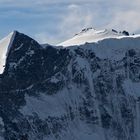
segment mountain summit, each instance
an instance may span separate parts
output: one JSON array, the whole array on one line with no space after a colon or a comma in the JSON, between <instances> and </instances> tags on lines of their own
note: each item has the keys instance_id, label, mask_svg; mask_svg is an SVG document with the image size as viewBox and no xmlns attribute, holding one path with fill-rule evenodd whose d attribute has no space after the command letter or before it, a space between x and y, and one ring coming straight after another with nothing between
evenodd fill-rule
<instances>
[{"instance_id":1,"label":"mountain summit","mask_svg":"<svg viewBox=\"0 0 140 140\"><path fill-rule=\"evenodd\" d=\"M94 28L86 28L84 29L79 33L74 36L74 37L59 44L57 45L60 46L66 47L68 46L81 45L86 43L86 42L88 43L97 42L104 39L111 38L116 38L129 36L129 33L126 31L119 32L113 29L96 30Z\"/></svg>"}]
</instances>

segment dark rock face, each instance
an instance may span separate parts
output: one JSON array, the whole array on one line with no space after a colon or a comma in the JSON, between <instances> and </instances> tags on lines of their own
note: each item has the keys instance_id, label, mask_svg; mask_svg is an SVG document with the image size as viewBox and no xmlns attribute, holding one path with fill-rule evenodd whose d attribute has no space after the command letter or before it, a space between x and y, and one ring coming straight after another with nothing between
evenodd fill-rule
<instances>
[{"instance_id":1,"label":"dark rock face","mask_svg":"<svg viewBox=\"0 0 140 140\"><path fill-rule=\"evenodd\" d=\"M75 47L75 49L66 49L62 48L58 49L48 45L46 48L42 48L37 42L25 35L17 32L10 51L8 55L5 70L0 79L0 116L1 120L0 125L0 136L7 140L57 140L89 140L95 139L106 140L137 140L140 138L138 133L140 128L140 123L139 111L140 109L139 98L127 93L134 92L132 91L128 92L130 86L128 84L138 85L140 81L140 51L133 49L126 50L125 55L119 60L113 61L110 59L99 58L93 50L82 47Z\"/></svg>"},{"instance_id":2,"label":"dark rock face","mask_svg":"<svg viewBox=\"0 0 140 140\"><path fill-rule=\"evenodd\" d=\"M127 36L129 36L129 32L128 32L124 30L122 33Z\"/></svg>"}]
</instances>

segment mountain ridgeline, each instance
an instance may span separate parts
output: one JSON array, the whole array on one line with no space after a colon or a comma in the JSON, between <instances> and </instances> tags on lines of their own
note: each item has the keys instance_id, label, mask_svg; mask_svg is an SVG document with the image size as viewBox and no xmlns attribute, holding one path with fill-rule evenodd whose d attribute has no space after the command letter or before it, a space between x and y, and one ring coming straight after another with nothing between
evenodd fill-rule
<instances>
[{"instance_id":1,"label":"mountain ridgeline","mask_svg":"<svg viewBox=\"0 0 140 140\"><path fill-rule=\"evenodd\" d=\"M71 46L66 45L67 41L63 44L68 47L59 46L59 47L48 45L45 47L41 45L30 37L16 31L13 39L8 50L3 73L0 76L0 140L94 140L140 140L140 57L140 36L120 36L114 37L114 32L112 37L105 32L101 35L102 32L93 32L102 38L102 39L91 42L91 37L89 42L84 40L86 43L81 44L83 40L80 40L80 44L74 44L75 42L70 43L70 39L67 43L73 45ZM103 38L107 34L108 38Z\"/></svg>"}]
</instances>

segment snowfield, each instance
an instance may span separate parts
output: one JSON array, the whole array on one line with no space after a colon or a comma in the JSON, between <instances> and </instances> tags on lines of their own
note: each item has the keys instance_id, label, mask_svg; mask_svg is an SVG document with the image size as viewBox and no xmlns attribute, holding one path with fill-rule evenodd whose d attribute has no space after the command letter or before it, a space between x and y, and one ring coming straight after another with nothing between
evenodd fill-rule
<instances>
[{"instance_id":1,"label":"snowfield","mask_svg":"<svg viewBox=\"0 0 140 140\"><path fill-rule=\"evenodd\" d=\"M86 28L88 29L84 29L79 33L74 36L74 37L63 42L58 44L57 46L69 47L70 46L81 45L87 43L91 43L95 42L97 43L99 41L106 39L111 39L115 38L117 39L126 38L130 37L128 38L133 38L140 37L140 35L131 35L129 36L122 32L119 32L113 29L112 29L96 30L92 28Z\"/></svg>"}]
</instances>

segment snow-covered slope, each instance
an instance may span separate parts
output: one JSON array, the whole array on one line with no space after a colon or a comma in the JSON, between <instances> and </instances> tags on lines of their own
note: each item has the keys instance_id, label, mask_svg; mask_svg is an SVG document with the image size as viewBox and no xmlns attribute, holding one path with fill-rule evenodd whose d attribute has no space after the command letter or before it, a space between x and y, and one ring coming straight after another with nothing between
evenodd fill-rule
<instances>
[{"instance_id":1,"label":"snow-covered slope","mask_svg":"<svg viewBox=\"0 0 140 140\"><path fill-rule=\"evenodd\" d=\"M78 45L85 44L86 42L90 43L93 42L97 42L104 39L108 38L112 38L125 37L129 35L129 33L125 31L121 32L119 32L113 29L112 29L96 30L92 28L86 28L88 29L84 29L79 33L74 36L74 37L59 44L56 46L61 46L65 47L69 46Z\"/></svg>"},{"instance_id":2,"label":"snow-covered slope","mask_svg":"<svg viewBox=\"0 0 140 140\"><path fill-rule=\"evenodd\" d=\"M14 39L16 32L15 30L14 32L12 32L7 36L1 40L0 41L0 74L3 73L4 68L6 60L6 58L8 54L10 48Z\"/></svg>"}]
</instances>

